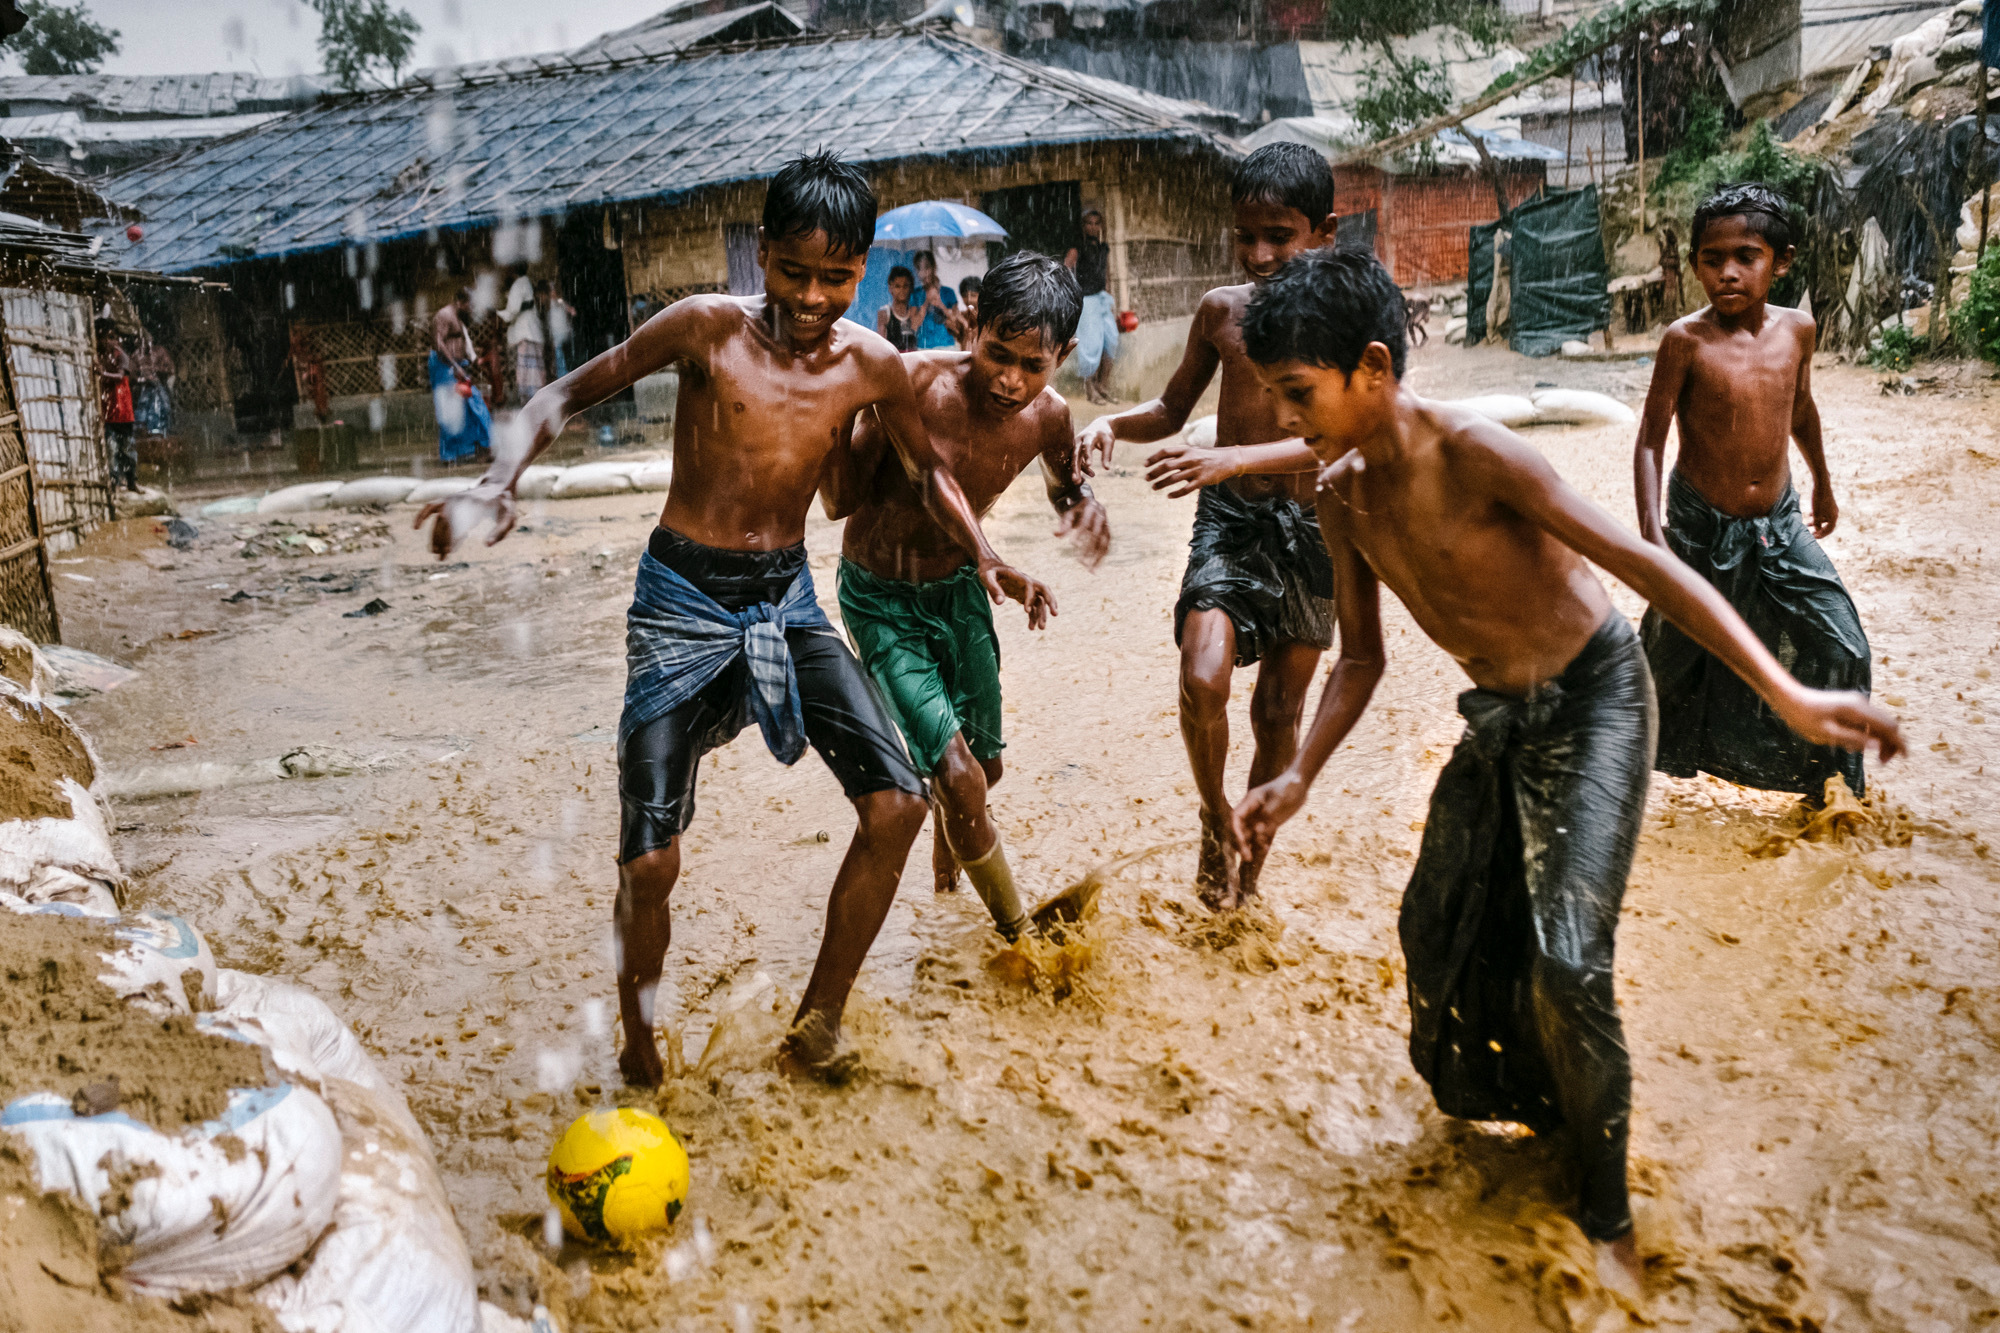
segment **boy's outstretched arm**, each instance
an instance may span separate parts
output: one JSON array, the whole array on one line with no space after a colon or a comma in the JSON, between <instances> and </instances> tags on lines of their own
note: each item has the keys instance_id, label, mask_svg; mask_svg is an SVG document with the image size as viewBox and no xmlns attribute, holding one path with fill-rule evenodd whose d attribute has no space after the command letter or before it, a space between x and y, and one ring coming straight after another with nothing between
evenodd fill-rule
<instances>
[{"instance_id":1,"label":"boy's outstretched arm","mask_svg":"<svg viewBox=\"0 0 2000 1333\"><path fill-rule=\"evenodd\" d=\"M494 545L511 531L517 519L514 489L522 472L560 433L570 416L602 401L669 363L695 357L721 331L723 315L710 301L681 301L656 314L625 340L537 392L507 429L494 432L492 463L476 485L460 494L423 506L412 525L420 528L433 517L430 547L441 561L459 540L488 521L494 526L485 544Z\"/></svg>"},{"instance_id":2,"label":"boy's outstretched arm","mask_svg":"<svg viewBox=\"0 0 2000 1333\"><path fill-rule=\"evenodd\" d=\"M1076 443L1070 411L1065 404L1049 413L1040 460L1048 497L1059 518L1053 535L1060 537L1075 536L1077 553L1086 569L1094 570L1107 554L1111 539L1106 512L1087 484L1077 479L1075 463Z\"/></svg>"},{"instance_id":3,"label":"boy's outstretched arm","mask_svg":"<svg viewBox=\"0 0 2000 1333\"><path fill-rule=\"evenodd\" d=\"M1290 474L1317 471L1323 464L1301 437L1255 445L1223 447L1199 447L1183 444L1168 445L1149 456L1147 477L1154 490L1169 490L1168 498L1177 498L1242 475Z\"/></svg>"},{"instance_id":4,"label":"boy's outstretched arm","mask_svg":"<svg viewBox=\"0 0 2000 1333\"><path fill-rule=\"evenodd\" d=\"M1695 349L1694 337L1672 325L1663 337L1640 421L1634 457L1634 473L1639 531L1645 540L1661 547L1665 545L1661 514L1662 483L1667 435L1675 415Z\"/></svg>"},{"instance_id":5,"label":"boy's outstretched arm","mask_svg":"<svg viewBox=\"0 0 2000 1333\"><path fill-rule=\"evenodd\" d=\"M1748 683L1798 735L1812 742L1861 752L1873 741L1883 762L1898 756L1905 748L1897 719L1858 692L1808 689L1789 675L1718 592L1662 546L1638 538L1562 480L1537 452L1502 427L1476 427L1475 444L1462 450L1459 464L1469 471L1474 490L1490 494L1641 594L1659 612Z\"/></svg>"},{"instance_id":6,"label":"boy's outstretched arm","mask_svg":"<svg viewBox=\"0 0 2000 1333\"><path fill-rule=\"evenodd\" d=\"M1321 694L1312 724L1290 764L1272 780L1248 792L1231 814L1231 835L1241 857L1262 857L1279 827L1297 813L1317 775L1361 717L1386 666L1380 623L1378 579L1353 545L1346 530L1346 503L1323 487L1317 504L1323 538L1333 563L1340 651Z\"/></svg>"},{"instance_id":7,"label":"boy's outstretched arm","mask_svg":"<svg viewBox=\"0 0 2000 1333\"><path fill-rule=\"evenodd\" d=\"M924 496L926 511L958 544L975 558L979 579L994 605L1010 597L1026 607L1031 628L1040 629L1057 609L1048 586L1001 561L985 537L974 510L953 473L937 451L922 418L908 372L900 356L887 347L864 352L864 368L873 389L875 417L895 449L908 477Z\"/></svg>"},{"instance_id":8,"label":"boy's outstretched arm","mask_svg":"<svg viewBox=\"0 0 2000 1333\"><path fill-rule=\"evenodd\" d=\"M1100 463L1108 466L1117 439L1145 442L1156 441L1181 430L1219 365L1220 358L1212 339L1217 320L1228 317L1227 304L1213 292L1205 296L1192 323L1183 357L1160 396L1125 411L1096 418L1078 434L1074 476L1079 480L1095 471L1090 456L1094 450Z\"/></svg>"},{"instance_id":9,"label":"boy's outstretched arm","mask_svg":"<svg viewBox=\"0 0 2000 1333\"><path fill-rule=\"evenodd\" d=\"M1826 538L1836 529L1839 513L1829 469L1825 458L1820 417L1811 390L1811 362L1816 340L1816 329L1811 319L1802 316L1797 321L1800 327L1801 355L1790 430L1811 472L1813 487L1811 531L1816 538Z\"/></svg>"}]
</instances>

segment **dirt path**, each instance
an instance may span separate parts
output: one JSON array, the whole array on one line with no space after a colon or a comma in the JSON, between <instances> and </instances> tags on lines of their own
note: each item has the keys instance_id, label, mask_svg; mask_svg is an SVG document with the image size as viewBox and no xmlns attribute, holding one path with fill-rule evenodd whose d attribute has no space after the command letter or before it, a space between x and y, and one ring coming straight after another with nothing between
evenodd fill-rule
<instances>
[{"instance_id":1,"label":"dirt path","mask_svg":"<svg viewBox=\"0 0 2000 1333\"><path fill-rule=\"evenodd\" d=\"M1002 616L1010 743L995 805L1025 884L1036 896L1097 870L1107 884L1091 941L1033 975L997 949L975 898L929 893L925 833L851 1012L870 1077L841 1093L777 1083L769 1056L815 950L824 896L853 817L815 758L784 770L747 734L707 763L658 1013L679 1031L685 1070L656 1099L694 1158L693 1203L721 1244L713 1264L535 1252L543 1155L562 1122L598 1098L648 1104L612 1076L610 917L623 607L657 497L548 503L511 539L444 572L425 564L415 534L343 521L349 553L244 559L225 523L175 555L142 524L66 565L70 641L139 666L142 679L75 709L113 773L179 759L249 762L310 742L387 755L397 768L124 805L119 836L140 894L203 923L222 962L291 974L333 1000L404 1086L430 1132L492 1298L543 1296L576 1328L1212 1329L1609 1328L1545 1144L1441 1118L1409 1066L1396 913L1434 775L1457 737L1458 672L1391 606L1389 678L1266 872L1267 912L1216 924L1193 904L1193 798L1177 729L1170 610L1194 502L1159 500L1129 471L1102 484L1117 544L1095 576L1053 545L1038 484L1011 491L988 527L1000 548L1054 582L1062 615L1039 636ZM1800 844L1781 858L1751 857L1789 804L1710 780L1658 780L1621 930L1619 986L1635 1067L1634 1181L1654 1304L1665 1327L1959 1330L2000 1318L1997 875L1987 856L2000 595L1983 551L2000 509L2000 394L1982 381L1952 397L1882 398L1871 375L1828 366L1817 378L1845 515L1828 548L1856 594L1877 655L1877 691L1909 719L1916 752L1879 784L1915 821L1908 846ZM1426 392L1644 385L1644 367L1558 368L1434 347L1418 357ZM1566 477L1629 516L1629 432L1574 429L1533 436ZM816 520L807 540L828 603L838 533ZM1245 679L1237 693L1234 790L1248 762ZM376 596L387 612L345 619Z\"/></svg>"}]
</instances>

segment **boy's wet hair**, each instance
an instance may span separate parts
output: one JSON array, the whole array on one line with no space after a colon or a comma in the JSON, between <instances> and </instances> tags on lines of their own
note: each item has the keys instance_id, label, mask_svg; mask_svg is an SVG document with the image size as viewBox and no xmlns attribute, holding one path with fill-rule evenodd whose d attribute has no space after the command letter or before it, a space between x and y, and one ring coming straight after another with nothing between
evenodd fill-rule
<instances>
[{"instance_id":1,"label":"boy's wet hair","mask_svg":"<svg viewBox=\"0 0 2000 1333\"><path fill-rule=\"evenodd\" d=\"M876 195L866 176L858 168L825 150L788 161L770 181L763 208L762 225L767 242L806 237L817 231L825 233L831 250L851 256L864 256L873 242L877 208Z\"/></svg>"},{"instance_id":2,"label":"boy's wet hair","mask_svg":"<svg viewBox=\"0 0 2000 1333\"><path fill-rule=\"evenodd\" d=\"M902 265L895 265L889 271L885 282L893 282L899 277L909 282L914 286L914 275L910 268Z\"/></svg>"},{"instance_id":3,"label":"boy's wet hair","mask_svg":"<svg viewBox=\"0 0 2000 1333\"><path fill-rule=\"evenodd\" d=\"M1231 183L1231 204L1262 203L1298 210L1315 229L1334 211L1335 181L1329 161L1315 149L1300 143L1278 142L1257 149L1236 166Z\"/></svg>"},{"instance_id":4,"label":"boy's wet hair","mask_svg":"<svg viewBox=\"0 0 2000 1333\"><path fill-rule=\"evenodd\" d=\"M1402 378L1407 358L1407 316L1402 292L1373 253L1317 250L1295 257L1253 294L1240 324L1247 353L1254 362L1267 366L1289 360L1354 373L1369 343L1381 342L1391 354L1393 375Z\"/></svg>"},{"instance_id":5,"label":"boy's wet hair","mask_svg":"<svg viewBox=\"0 0 2000 1333\"><path fill-rule=\"evenodd\" d=\"M1025 250L1012 254L987 271L981 281L976 327L1006 339L1032 330L1039 331L1045 346L1053 351L1062 349L1075 335L1082 308L1082 296L1076 278L1066 265L1045 255Z\"/></svg>"},{"instance_id":6,"label":"boy's wet hair","mask_svg":"<svg viewBox=\"0 0 2000 1333\"><path fill-rule=\"evenodd\" d=\"M1799 229L1792 204L1770 186L1754 182L1727 183L1700 203L1694 212L1690 229L1690 249L1699 249L1705 229L1715 221L1727 217L1741 217L1748 228L1763 238L1779 256L1796 244Z\"/></svg>"},{"instance_id":7,"label":"boy's wet hair","mask_svg":"<svg viewBox=\"0 0 2000 1333\"><path fill-rule=\"evenodd\" d=\"M961 295L976 295L982 292L982 281L978 275L967 275L959 285L959 291Z\"/></svg>"}]
</instances>

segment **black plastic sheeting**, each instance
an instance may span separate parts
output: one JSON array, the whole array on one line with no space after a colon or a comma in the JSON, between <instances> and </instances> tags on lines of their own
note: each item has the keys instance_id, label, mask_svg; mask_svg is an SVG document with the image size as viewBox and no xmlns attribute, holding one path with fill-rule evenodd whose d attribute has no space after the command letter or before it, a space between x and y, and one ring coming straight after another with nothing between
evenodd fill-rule
<instances>
[{"instance_id":1,"label":"black plastic sheeting","mask_svg":"<svg viewBox=\"0 0 2000 1333\"><path fill-rule=\"evenodd\" d=\"M1032 62L1107 78L1165 96L1204 102L1250 125L1269 119L1315 115L1296 43L1208 42L1166 39L1126 39L1102 45L1076 39L1044 39L1009 43L1009 53Z\"/></svg>"},{"instance_id":2,"label":"black plastic sheeting","mask_svg":"<svg viewBox=\"0 0 2000 1333\"><path fill-rule=\"evenodd\" d=\"M1469 238L1466 342L1473 345L1487 335L1485 310L1493 279L1493 237L1502 227L1509 231L1510 301L1509 344L1515 352L1538 357L1556 354L1565 341L1583 339L1609 324L1608 266L1603 245L1596 188L1588 185L1577 190L1545 193L1516 207L1504 220L1473 226Z\"/></svg>"},{"instance_id":3,"label":"black plastic sheeting","mask_svg":"<svg viewBox=\"0 0 2000 1333\"><path fill-rule=\"evenodd\" d=\"M1945 126L1931 121L1913 121L1886 111L1850 142L1837 180L1855 237L1866 218L1875 217L1889 244L1897 274L1928 282L1937 280L1942 259L1957 248L1953 236L1959 224L1959 211L1969 192L1969 176L1979 136L1975 117L1968 114ZM1989 115L1980 178L1988 183L2000 177L2000 116Z\"/></svg>"}]
</instances>

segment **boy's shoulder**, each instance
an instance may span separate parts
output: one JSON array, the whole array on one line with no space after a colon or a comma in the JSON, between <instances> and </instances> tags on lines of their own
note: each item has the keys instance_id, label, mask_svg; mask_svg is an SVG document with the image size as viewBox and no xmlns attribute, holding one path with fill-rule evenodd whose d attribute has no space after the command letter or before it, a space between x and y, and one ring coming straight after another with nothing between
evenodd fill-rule
<instances>
[{"instance_id":1,"label":"boy's shoulder","mask_svg":"<svg viewBox=\"0 0 2000 1333\"><path fill-rule=\"evenodd\" d=\"M1254 284L1247 282L1216 287L1206 291L1198 307L1198 313L1222 313L1239 314L1247 305L1254 290Z\"/></svg>"}]
</instances>

